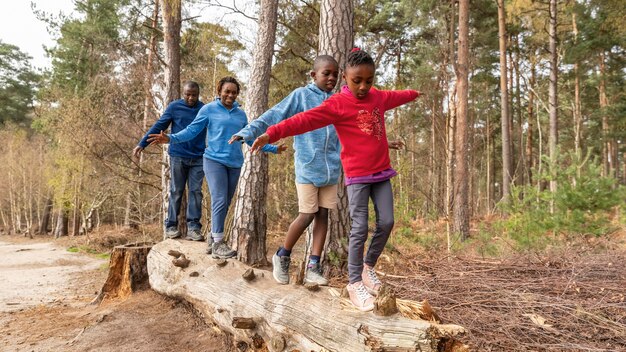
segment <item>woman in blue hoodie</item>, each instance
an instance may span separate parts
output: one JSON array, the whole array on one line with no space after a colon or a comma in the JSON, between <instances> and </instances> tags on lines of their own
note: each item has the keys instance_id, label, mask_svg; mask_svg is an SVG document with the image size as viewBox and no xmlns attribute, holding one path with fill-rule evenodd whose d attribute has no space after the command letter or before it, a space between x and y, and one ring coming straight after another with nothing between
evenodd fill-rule
<instances>
[{"instance_id":1,"label":"woman in blue hoodie","mask_svg":"<svg viewBox=\"0 0 626 352\"><path fill-rule=\"evenodd\" d=\"M244 159L240 144L233 145L229 144L229 137L247 125L247 117L244 111L240 109L236 99L240 91L240 85L234 77L225 77L220 80L217 88L218 96L214 101L202 107L192 123L183 130L174 134L150 134L148 142L155 143L181 143L192 139L206 128L206 146L203 156L203 166L211 197L211 238L208 253L212 253L214 258L229 258L235 256L236 252L223 241L225 218L237 185ZM263 151L279 154L287 148L284 146L269 145Z\"/></svg>"},{"instance_id":2,"label":"woman in blue hoodie","mask_svg":"<svg viewBox=\"0 0 626 352\"><path fill-rule=\"evenodd\" d=\"M284 243L272 257L274 278L280 284L289 284L289 270L291 250L308 226L315 220L313 228L313 242L306 273L305 282L327 285L328 281L321 273L320 258L326 236L328 224L328 210L336 207L337 199L337 186L339 179L341 166L339 154L340 146L334 127L331 125L294 137L296 185L299 208L299 214L289 227ZM313 69L310 74L314 83L296 89L280 102L240 131L233 135L229 143L240 140L250 143L266 131L268 127L291 117L296 114L318 106L331 95L338 78L338 63L332 56L322 55L315 58Z\"/></svg>"}]
</instances>

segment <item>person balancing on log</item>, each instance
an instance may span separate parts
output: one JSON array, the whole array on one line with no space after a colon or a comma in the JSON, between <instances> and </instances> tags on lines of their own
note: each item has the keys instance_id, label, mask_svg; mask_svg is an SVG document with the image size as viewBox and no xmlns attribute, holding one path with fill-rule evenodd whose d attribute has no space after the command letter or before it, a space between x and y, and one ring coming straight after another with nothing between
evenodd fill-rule
<instances>
[{"instance_id":1,"label":"person balancing on log","mask_svg":"<svg viewBox=\"0 0 626 352\"><path fill-rule=\"evenodd\" d=\"M420 96L420 92L413 90L389 91L376 89L372 87L375 76L375 64L370 55L356 48L348 55L343 77L346 83L341 91L323 102L320 106L298 114L268 128L266 132L255 140L251 148L251 152L256 152L267 143L274 142L286 137L297 135L333 124L342 146L341 161L345 172L350 214L353 222L349 236L348 264L349 282L347 288L352 304L362 311L373 310L374 297L382 285L373 269L388 239L394 224L393 203L393 195L390 180L397 172L391 167L388 149L390 145L387 139L384 121L384 115L386 111L411 101ZM363 255L365 243L368 238L368 204L371 197L376 213L376 226L365 259Z\"/></svg>"}]
</instances>

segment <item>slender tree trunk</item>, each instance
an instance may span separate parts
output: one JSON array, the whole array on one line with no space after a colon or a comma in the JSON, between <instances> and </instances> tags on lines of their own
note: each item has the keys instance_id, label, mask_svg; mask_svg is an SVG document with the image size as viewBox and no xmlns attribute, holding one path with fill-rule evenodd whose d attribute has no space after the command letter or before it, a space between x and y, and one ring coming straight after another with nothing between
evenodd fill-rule
<instances>
[{"instance_id":1,"label":"slender tree trunk","mask_svg":"<svg viewBox=\"0 0 626 352\"><path fill-rule=\"evenodd\" d=\"M48 195L46 198L43 214L41 223L39 228L36 234L43 235L47 234L50 223L51 214L53 203L52 199L52 195Z\"/></svg>"},{"instance_id":2,"label":"slender tree trunk","mask_svg":"<svg viewBox=\"0 0 626 352\"><path fill-rule=\"evenodd\" d=\"M574 125L574 147L576 155L580 155L581 151L581 140L582 136L581 132L582 126L582 116L581 111L580 90L579 64L578 60L574 64L574 86L575 84L574 99L573 115ZM576 46L578 39L578 32L576 18L576 13L572 13L572 24L574 39L574 43Z\"/></svg>"},{"instance_id":3,"label":"slender tree trunk","mask_svg":"<svg viewBox=\"0 0 626 352\"><path fill-rule=\"evenodd\" d=\"M515 75L516 88L515 92L516 100L516 110L515 108L517 124L518 148L518 157L516 175L518 175L519 180L518 184L524 185L526 181L525 178L527 172L525 159L524 136L523 124L521 95L520 72L520 52L519 35L514 35L515 49L515 59L513 64Z\"/></svg>"},{"instance_id":4,"label":"slender tree trunk","mask_svg":"<svg viewBox=\"0 0 626 352\"><path fill-rule=\"evenodd\" d=\"M180 98L180 68L181 62L180 53L181 9L181 0L161 0L164 41L164 60L166 65L164 70L165 90L165 105L175 100ZM162 213L163 233L165 234L165 220L167 217L169 202L170 184L169 180L170 160L168 152L169 145L162 145L162 167L161 174L162 196ZM179 227L184 234L186 227L186 222L179 222ZM186 213L182 211L185 204L181 204L181 213Z\"/></svg>"},{"instance_id":5,"label":"slender tree trunk","mask_svg":"<svg viewBox=\"0 0 626 352\"><path fill-rule=\"evenodd\" d=\"M526 168L527 172L527 178L528 184L532 184L533 168L535 167L533 151L534 118L534 103L535 95L534 91L536 70L535 65L535 61L534 57L530 59L531 67L531 75L529 83L531 89L529 89L528 111L527 122L528 126L527 130L526 143L526 152L525 159L527 164Z\"/></svg>"},{"instance_id":6,"label":"slender tree trunk","mask_svg":"<svg viewBox=\"0 0 626 352\"><path fill-rule=\"evenodd\" d=\"M234 210L235 220L231 234L231 243L238 253L238 259L248 264L266 264L266 253L266 196L268 184L268 164L267 155L263 153L253 155L246 148L245 161L241 173L241 177ZM259 26L257 34L246 104L247 116L250 121L261 115L268 107L268 97L272 58L275 40L275 34L277 23L277 16L278 0L262 0L260 4Z\"/></svg>"},{"instance_id":7,"label":"slender tree trunk","mask_svg":"<svg viewBox=\"0 0 626 352\"><path fill-rule=\"evenodd\" d=\"M503 164L502 171L502 201L507 203L510 195L511 173L511 160L509 127L510 123L508 102L509 102L507 87L507 68L506 45L506 17L504 4L504 0L498 0L498 13L499 35L500 63L500 77L501 99L501 113L502 147L502 160Z\"/></svg>"},{"instance_id":8,"label":"slender tree trunk","mask_svg":"<svg viewBox=\"0 0 626 352\"><path fill-rule=\"evenodd\" d=\"M469 178L468 167L468 102L469 88L468 83L469 61L469 0L459 0L459 23L458 56L456 67L457 85L457 106L455 143L456 147L454 175L454 221L453 232L460 235L463 240L469 237L468 183Z\"/></svg>"},{"instance_id":9,"label":"slender tree trunk","mask_svg":"<svg viewBox=\"0 0 626 352\"><path fill-rule=\"evenodd\" d=\"M557 85L558 75L557 31L557 0L550 0L550 12L549 37L550 65L549 103L549 115L550 125L549 142L550 172L551 176L550 189L552 193L556 193L557 189L557 183L555 178L556 174L557 148L558 142L558 89Z\"/></svg>"},{"instance_id":10,"label":"slender tree trunk","mask_svg":"<svg viewBox=\"0 0 626 352\"><path fill-rule=\"evenodd\" d=\"M68 234L68 224L69 220L68 211L62 207L58 210L55 232L54 234L55 238L59 238L63 236L67 236Z\"/></svg>"},{"instance_id":11,"label":"slender tree trunk","mask_svg":"<svg viewBox=\"0 0 626 352\"><path fill-rule=\"evenodd\" d=\"M601 113L602 136L603 140L602 149L603 173L604 176L614 176L614 155L611 140L609 136L609 123L606 109L608 106L608 100L606 90L606 81L605 77L606 73L605 53L601 53L599 66L600 70L599 74L600 74L598 90L599 90L599 101Z\"/></svg>"},{"instance_id":12,"label":"slender tree trunk","mask_svg":"<svg viewBox=\"0 0 626 352\"><path fill-rule=\"evenodd\" d=\"M349 0L322 0L320 6L320 19L318 41L319 39L318 50L319 54L331 55L339 63L339 67L343 69L348 54L353 47L354 15L353 2ZM344 177L342 171L338 186L338 201L336 210L331 210L329 216L329 223L328 234L323 254L332 253L331 257L325 254L322 262L325 272L339 270L347 264L347 240L350 229L350 222L347 193L344 183ZM337 85L337 89L341 88L341 83ZM330 262L332 257L335 262Z\"/></svg>"}]
</instances>

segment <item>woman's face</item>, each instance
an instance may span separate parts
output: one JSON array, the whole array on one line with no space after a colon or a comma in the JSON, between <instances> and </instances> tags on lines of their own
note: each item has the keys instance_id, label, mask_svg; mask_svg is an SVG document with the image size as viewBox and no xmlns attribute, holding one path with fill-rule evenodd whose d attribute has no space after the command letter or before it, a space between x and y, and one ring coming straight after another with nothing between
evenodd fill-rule
<instances>
[{"instance_id":1,"label":"woman's face","mask_svg":"<svg viewBox=\"0 0 626 352\"><path fill-rule=\"evenodd\" d=\"M221 102L226 108L231 109L237 97L239 92L238 93L237 85L231 82L227 82L222 85L219 95Z\"/></svg>"}]
</instances>

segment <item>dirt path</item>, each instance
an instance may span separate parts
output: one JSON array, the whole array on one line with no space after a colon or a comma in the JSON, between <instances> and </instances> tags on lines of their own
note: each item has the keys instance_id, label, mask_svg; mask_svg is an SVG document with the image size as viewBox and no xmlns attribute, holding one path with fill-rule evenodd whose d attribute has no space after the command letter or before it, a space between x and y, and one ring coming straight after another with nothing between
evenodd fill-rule
<instances>
[{"instance_id":1,"label":"dirt path","mask_svg":"<svg viewBox=\"0 0 626 352\"><path fill-rule=\"evenodd\" d=\"M174 351L229 351L232 345L227 337L215 327L207 324L187 304L165 298L151 291L138 292L125 301L108 301L98 306L89 304L95 296L106 278L108 261L86 254L72 253L50 242L32 241L2 236L0 242L0 351Z\"/></svg>"}]
</instances>

